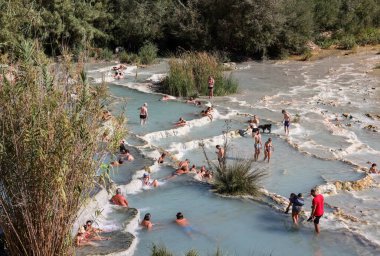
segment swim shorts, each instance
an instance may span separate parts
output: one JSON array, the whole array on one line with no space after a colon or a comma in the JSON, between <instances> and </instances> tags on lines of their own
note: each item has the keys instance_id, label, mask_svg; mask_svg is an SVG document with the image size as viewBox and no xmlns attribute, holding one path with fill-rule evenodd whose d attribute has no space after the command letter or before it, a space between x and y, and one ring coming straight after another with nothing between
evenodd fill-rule
<instances>
[{"instance_id":1,"label":"swim shorts","mask_svg":"<svg viewBox=\"0 0 380 256\"><path fill-rule=\"evenodd\" d=\"M140 115L140 119L146 119L146 115Z\"/></svg>"},{"instance_id":2,"label":"swim shorts","mask_svg":"<svg viewBox=\"0 0 380 256\"><path fill-rule=\"evenodd\" d=\"M290 121L284 121L284 125L285 127L289 127L290 125Z\"/></svg>"},{"instance_id":3,"label":"swim shorts","mask_svg":"<svg viewBox=\"0 0 380 256\"><path fill-rule=\"evenodd\" d=\"M210 90L214 88L215 87L210 87L209 85L208 89Z\"/></svg>"},{"instance_id":4,"label":"swim shorts","mask_svg":"<svg viewBox=\"0 0 380 256\"><path fill-rule=\"evenodd\" d=\"M315 216L314 221L315 224L319 224L319 222L320 218L324 215L319 215L321 216Z\"/></svg>"},{"instance_id":5,"label":"swim shorts","mask_svg":"<svg viewBox=\"0 0 380 256\"><path fill-rule=\"evenodd\" d=\"M183 228L186 233L191 233L193 230L194 229L190 226L184 226Z\"/></svg>"},{"instance_id":6,"label":"swim shorts","mask_svg":"<svg viewBox=\"0 0 380 256\"><path fill-rule=\"evenodd\" d=\"M259 143L255 143L254 146L255 149L261 149L261 145Z\"/></svg>"}]
</instances>

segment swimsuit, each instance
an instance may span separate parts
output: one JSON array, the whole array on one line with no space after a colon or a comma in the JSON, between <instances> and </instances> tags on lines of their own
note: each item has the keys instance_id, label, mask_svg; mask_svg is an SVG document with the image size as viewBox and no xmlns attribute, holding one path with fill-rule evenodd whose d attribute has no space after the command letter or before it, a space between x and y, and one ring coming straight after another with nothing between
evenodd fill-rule
<instances>
[{"instance_id":1,"label":"swimsuit","mask_svg":"<svg viewBox=\"0 0 380 256\"><path fill-rule=\"evenodd\" d=\"M186 233L191 233L192 230L193 232L193 228L190 226L184 226L183 228Z\"/></svg>"},{"instance_id":2,"label":"swimsuit","mask_svg":"<svg viewBox=\"0 0 380 256\"><path fill-rule=\"evenodd\" d=\"M146 119L147 116L145 115L140 114L140 119Z\"/></svg>"},{"instance_id":3,"label":"swimsuit","mask_svg":"<svg viewBox=\"0 0 380 256\"><path fill-rule=\"evenodd\" d=\"M291 126L290 125L290 121L286 121L285 119L284 124L284 126L287 127Z\"/></svg>"},{"instance_id":4,"label":"swimsuit","mask_svg":"<svg viewBox=\"0 0 380 256\"><path fill-rule=\"evenodd\" d=\"M255 143L254 146L255 149L260 149L261 148L261 144L259 143Z\"/></svg>"},{"instance_id":5,"label":"swimsuit","mask_svg":"<svg viewBox=\"0 0 380 256\"><path fill-rule=\"evenodd\" d=\"M315 218L314 217L314 222L315 224L319 224L319 222L320 218L324 215L319 215L321 216L314 216Z\"/></svg>"}]
</instances>

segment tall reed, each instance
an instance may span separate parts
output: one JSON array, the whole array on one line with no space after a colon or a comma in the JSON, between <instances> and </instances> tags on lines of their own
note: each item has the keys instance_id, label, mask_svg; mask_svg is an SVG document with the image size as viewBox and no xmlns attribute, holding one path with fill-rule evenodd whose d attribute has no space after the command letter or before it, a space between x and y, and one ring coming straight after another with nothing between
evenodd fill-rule
<instances>
[{"instance_id":1,"label":"tall reed","mask_svg":"<svg viewBox=\"0 0 380 256\"><path fill-rule=\"evenodd\" d=\"M237 81L230 76L226 78L223 73L223 68L222 64L218 62L217 58L210 54L203 52L187 52L182 54L177 58L170 59L169 64L170 69L168 77L164 80L162 89L165 93L177 96L183 96L181 97L191 96L196 94L201 95L208 95L208 77L213 76L215 80L214 91L214 95L218 95L220 96L238 92L237 91L238 85Z\"/></svg>"},{"instance_id":2,"label":"tall reed","mask_svg":"<svg viewBox=\"0 0 380 256\"><path fill-rule=\"evenodd\" d=\"M94 87L90 86L83 70L83 63L73 64L70 54L64 53L62 64L52 65L40 50L37 43L24 42L19 45L16 56L18 60L13 64L11 69L6 69L0 77L0 226L4 230L7 249L10 255L65 255L72 254L71 229L77 213L94 183L95 171L99 163L95 162L94 156L110 150L106 147L99 147L97 132L102 125L101 117L107 94L105 84ZM121 119L117 129L123 127Z\"/></svg>"}]
</instances>

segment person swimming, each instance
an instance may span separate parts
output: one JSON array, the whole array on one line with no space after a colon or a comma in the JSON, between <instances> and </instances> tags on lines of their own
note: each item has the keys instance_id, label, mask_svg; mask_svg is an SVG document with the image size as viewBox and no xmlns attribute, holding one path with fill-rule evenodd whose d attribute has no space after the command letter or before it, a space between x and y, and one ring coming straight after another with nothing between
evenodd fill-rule
<instances>
[{"instance_id":1,"label":"person swimming","mask_svg":"<svg viewBox=\"0 0 380 256\"><path fill-rule=\"evenodd\" d=\"M114 161L110 163L112 166L118 166L123 164L124 162L123 158L119 158L118 161Z\"/></svg>"},{"instance_id":2,"label":"person swimming","mask_svg":"<svg viewBox=\"0 0 380 256\"><path fill-rule=\"evenodd\" d=\"M128 149L123 152L125 153L122 153L123 156L125 160L129 161L133 161L134 159L135 158L131 155L129 150Z\"/></svg>"},{"instance_id":3,"label":"person swimming","mask_svg":"<svg viewBox=\"0 0 380 256\"><path fill-rule=\"evenodd\" d=\"M150 231L153 227L153 225L151 221L151 215L152 214L149 213L145 214L143 221L139 224Z\"/></svg>"},{"instance_id":4,"label":"person swimming","mask_svg":"<svg viewBox=\"0 0 380 256\"><path fill-rule=\"evenodd\" d=\"M179 212L176 214L176 218L175 222L178 226L182 227L185 232L186 232L190 237L193 230L193 229L190 225L188 221L181 212Z\"/></svg>"},{"instance_id":5,"label":"person swimming","mask_svg":"<svg viewBox=\"0 0 380 256\"><path fill-rule=\"evenodd\" d=\"M160 100L161 101L167 101L171 99L168 95L164 95Z\"/></svg>"}]
</instances>

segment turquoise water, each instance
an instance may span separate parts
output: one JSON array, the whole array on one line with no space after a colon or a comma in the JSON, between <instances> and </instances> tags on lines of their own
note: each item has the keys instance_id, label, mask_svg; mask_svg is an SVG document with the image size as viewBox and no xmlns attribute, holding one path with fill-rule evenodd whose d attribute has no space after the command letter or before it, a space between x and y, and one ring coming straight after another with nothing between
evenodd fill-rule
<instances>
[{"instance_id":1,"label":"turquoise water","mask_svg":"<svg viewBox=\"0 0 380 256\"><path fill-rule=\"evenodd\" d=\"M380 158L378 134L363 131L360 125L339 127L329 121L338 113L345 111L356 114L360 111L353 97L361 91L350 94L345 87L367 85L373 83L363 79L349 85L350 79L358 79L356 73L346 67L348 61L336 59L304 64L293 62L285 64L263 63L250 63L238 65L245 68L233 73L241 85L239 94L214 99L216 110L219 114L215 120L200 119L199 113L202 108L176 101L160 102L161 95L146 93L122 86L132 82L142 82L152 74L166 72L166 63L139 71L137 81L132 74L117 82L123 85L109 84L111 94L115 97L111 104L112 113L118 114L125 106L129 133L127 142L138 147L139 151L131 148L136 160L117 169L111 176L125 192L131 206L139 209L142 217L147 211L152 214L153 223L161 223L151 232L137 230L138 244L134 255L149 255L152 243L165 245L179 256L191 248L197 249L202 255L210 255L218 247L232 255L379 255L379 247L365 240L369 229L373 243L378 241L380 227L378 221L374 220L368 224L342 222L332 214L332 208L326 206L327 218L321 220L322 234L314 236L313 227L310 223L302 223L299 229L292 228L290 215L285 215L259 202L219 197L210 192L208 185L198 183L189 176L183 176L167 181L163 180L175 170L170 166L152 167L152 178L161 180L161 185L155 189L142 189L139 179L145 166L152 166L152 158L160 156L156 148L166 150L178 160L187 158L197 166L206 164L199 142L205 142L208 156L216 163L215 145L224 143L222 133L226 130L225 119L231 120L231 131L246 128L248 117L237 116L236 112L260 115L261 123L272 123L272 134L263 134L263 143L271 136L275 150L269 164L262 162L263 153L253 167L266 171L267 175L262 182L262 187L271 192L287 198L291 192L304 193L306 201L305 210L309 211L311 199L308 194L312 187L337 180L347 181L361 179L364 175L346 161L359 165ZM333 206L338 206L348 212L350 208L360 209L360 204L368 210L368 216L377 212L380 208L378 204L372 203L374 190L369 189L359 195L341 192L325 199ZM253 140L250 135L244 137L232 136L228 161L238 158L245 158L253 156ZM182 211L197 231L190 238L173 223L175 213ZM283 133L281 112L283 108L301 117L299 123L292 124L290 136L286 138ZM105 211L106 218L105 225L120 226L118 222L122 219L120 212L112 207ZM150 118L146 126L140 127L138 109L144 102L148 103ZM190 122L186 127L177 128L172 125L181 116ZM372 102L362 106L365 111L377 105ZM342 90L330 90L331 83L337 84ZM353 101L347 109L343 99ZM338 75L330 74L331 69L337 70ZM317 103L319 98L327 104ZM337 102L337 106L331 105L330 101ZM372 200L366 204L367 197ZM352 212L358 215L360 211Z\"/></svg>"},{"instance_id":2,"label":"turquoise water","mask_svg":"<svg viewBox=\"0 0 380 256\"><path fill-rule=\"evenodd\" d=\"M149 254L152 243L165 245L178 255L184 255L185 250L196 249L203 255L211 255L218 247L230 255L360 255L371 255L375 254L375 249L365 247L357 240L343 230L329 231L323 230L323 234L318 237L311 232L311 224L301 224L299 229L292 228L290 215L286 215L276 212L265 206L249 201L221 198L210 193L207 186L195 184L182 177L154 191L148 191L129 197L130 201L141 210L141 219L147 211L152 214L152 223L159 223L152 231L140 230L138 234L140 241L135 255L142 256ZM191 238L183 230L174 224L175 215L178 211L182 212L196 231Z\"/></svg>"}]
</instances>

